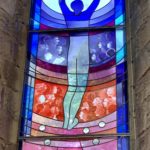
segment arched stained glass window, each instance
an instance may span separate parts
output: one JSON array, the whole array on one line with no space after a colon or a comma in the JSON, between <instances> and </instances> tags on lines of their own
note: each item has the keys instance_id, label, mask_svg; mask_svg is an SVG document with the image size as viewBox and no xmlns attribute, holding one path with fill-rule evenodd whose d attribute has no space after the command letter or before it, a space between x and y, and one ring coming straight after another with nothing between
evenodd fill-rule
<instances>
[{"instance_id":1,"label":"arched stained glass window","mask_svg":"<svg viewBox=\"0 0 150 150\"><path fill-rule=\"evenodd\" d=\"M22 114L20 134L20 150L129 150L129 131L128 108L127 85L127 72L126 53L125 30L125 4L124 0L32 0L31 11L27 60L22 106Z\"/></svg>"}]
</instances>

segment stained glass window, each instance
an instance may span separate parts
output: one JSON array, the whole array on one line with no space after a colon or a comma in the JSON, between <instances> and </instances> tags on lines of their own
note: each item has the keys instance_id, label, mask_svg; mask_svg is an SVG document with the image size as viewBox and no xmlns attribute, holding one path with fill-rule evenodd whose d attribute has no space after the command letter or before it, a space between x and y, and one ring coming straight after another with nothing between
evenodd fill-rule
<instances>
[{"instance_id":1,"label":"stained glass window","mask_svg":"<svg viewBox=\"0 0 150 150\"><path fill-rule=\"evenodd\" d=\"M28 42L27 62L26 64L22 108L22 112L20 132L20 150L111 150L129 150L129 129L128 108L127 85L127 73L126 50L125 27L125 0L38 0L33 0L31 6L31 12Z\"/></svg>"},{"instance_id":2,"label":"stained glass window","mask_svg":"<svg viewBox=\"0 0 150 150\"><path fill-rule=\"evenodd\" d=\"M31 24L30 24L32 29L36 30L43 29L64 28L88 27L111 26L118 25L123 25L125 20L125 4L124 0L84 0L80 1L66 0L34 0L32 3Z\"/></svg>"}]
</instances>

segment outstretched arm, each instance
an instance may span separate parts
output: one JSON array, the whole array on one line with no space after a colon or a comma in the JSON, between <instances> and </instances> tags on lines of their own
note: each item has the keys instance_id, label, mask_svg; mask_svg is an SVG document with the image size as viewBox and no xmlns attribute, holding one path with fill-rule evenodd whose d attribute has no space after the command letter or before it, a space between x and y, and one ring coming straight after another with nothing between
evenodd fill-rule
<instances>
[{"instance_id":1,"label":"outstretched arm","mask_svg":"<svg viewBox=\"0 0 150 150\"><path fill-rule=\"evenodd\" d=\"M70 13L70 11L66 4L65 0L59 0L59 4L61 8L62 12L66 14L66 13Z\"/></svg>"},{"instance_id":2,"label":"outstretched arm","mask_svg":"<svg viewBox=\"0 0 150 150\"><path fill-rule=\"evenodd\" d=\"M93 2L92 3L86 11L88 12L86 13L91 12L95 11L95 10L99 4L100 2L100 0L93 0Z\"/></svg>"}]
</instances>

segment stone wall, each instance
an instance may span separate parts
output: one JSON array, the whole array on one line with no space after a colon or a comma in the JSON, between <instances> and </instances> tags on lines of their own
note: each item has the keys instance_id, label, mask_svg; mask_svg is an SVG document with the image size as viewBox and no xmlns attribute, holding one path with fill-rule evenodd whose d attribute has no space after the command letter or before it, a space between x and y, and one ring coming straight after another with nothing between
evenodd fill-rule
<instances>
[{"instance_id":1,"label":"stone wall","mask_svg":"<svg viewBox=\"0 0 150 150\"><path fill-rule=\"evenodd\" d=\"M131 134L132 132L132 140L134 141L135 146L131 149L140 150L150 150L150 0L129 0L128 7L127 6L128 14L128 24L127 28L128 42L129 58L128 56L129 68L129 97L131 106L130 110L132 118L131 123L132 128Z\"/></svg>"},{"instance_id":2,"label":"stone wall","mask_svg":"<svg viewBox=\"0 0 150 150\"><path fill-rule=\"evenodd\" d=\"M28 6L29 8L29 1L25 0L0 0L0 150L16 150L17 148L17 143L18 125L20 110L22 90L24 73L24 69L26 54L26 46L27 26L26 28L28 18L27 16L29 13Z\"/></svg>"}]
</instances>

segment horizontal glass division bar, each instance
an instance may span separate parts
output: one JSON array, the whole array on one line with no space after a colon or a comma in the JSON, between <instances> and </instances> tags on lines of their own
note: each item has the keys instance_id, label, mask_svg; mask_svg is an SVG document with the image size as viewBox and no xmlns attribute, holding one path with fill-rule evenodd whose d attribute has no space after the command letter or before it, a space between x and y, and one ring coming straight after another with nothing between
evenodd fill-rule
<instances>
[{"instance_id":1,"label":"horizontal glass division bar","mask_svg":"<svg viewBox=\"0 0 150 150\"><path fill-rule=\"evenodd\" d=\"M72 136L45 136L31 137L19 137L19 140L30 140L28 139L33 140L37 140L37 139L41 140L44 139L42 140L47 139L53 140L51 139L56 140L57 139L58 140L62 140L63 138L63 140L67 139L65 140L70 139L81 139L79 138L83 139L84 137L84 139L93 138L105 138L120 137L130 137L130 133L126 133L122 134L103 134L97 135L99 134L95 135L86 135Z\"/></svg>"},{"instance_id":2,"label":"horizontal glass division bar","mask_svg":"<svg viewBox=\"0 0 150 150\"><path fill-rule=\"evenodd\" d=\"M111 29L109 30L114 29L121 29L127 27L124 25L120 25L116 26L110 26L96 27L92 27L78 28L71 28L57 29L52 29L54 30L49 29L45 30L29 30L30 33L48 33L63 32L87 32L94 31L102 29Z\"/></svg>"}]
</instances>

